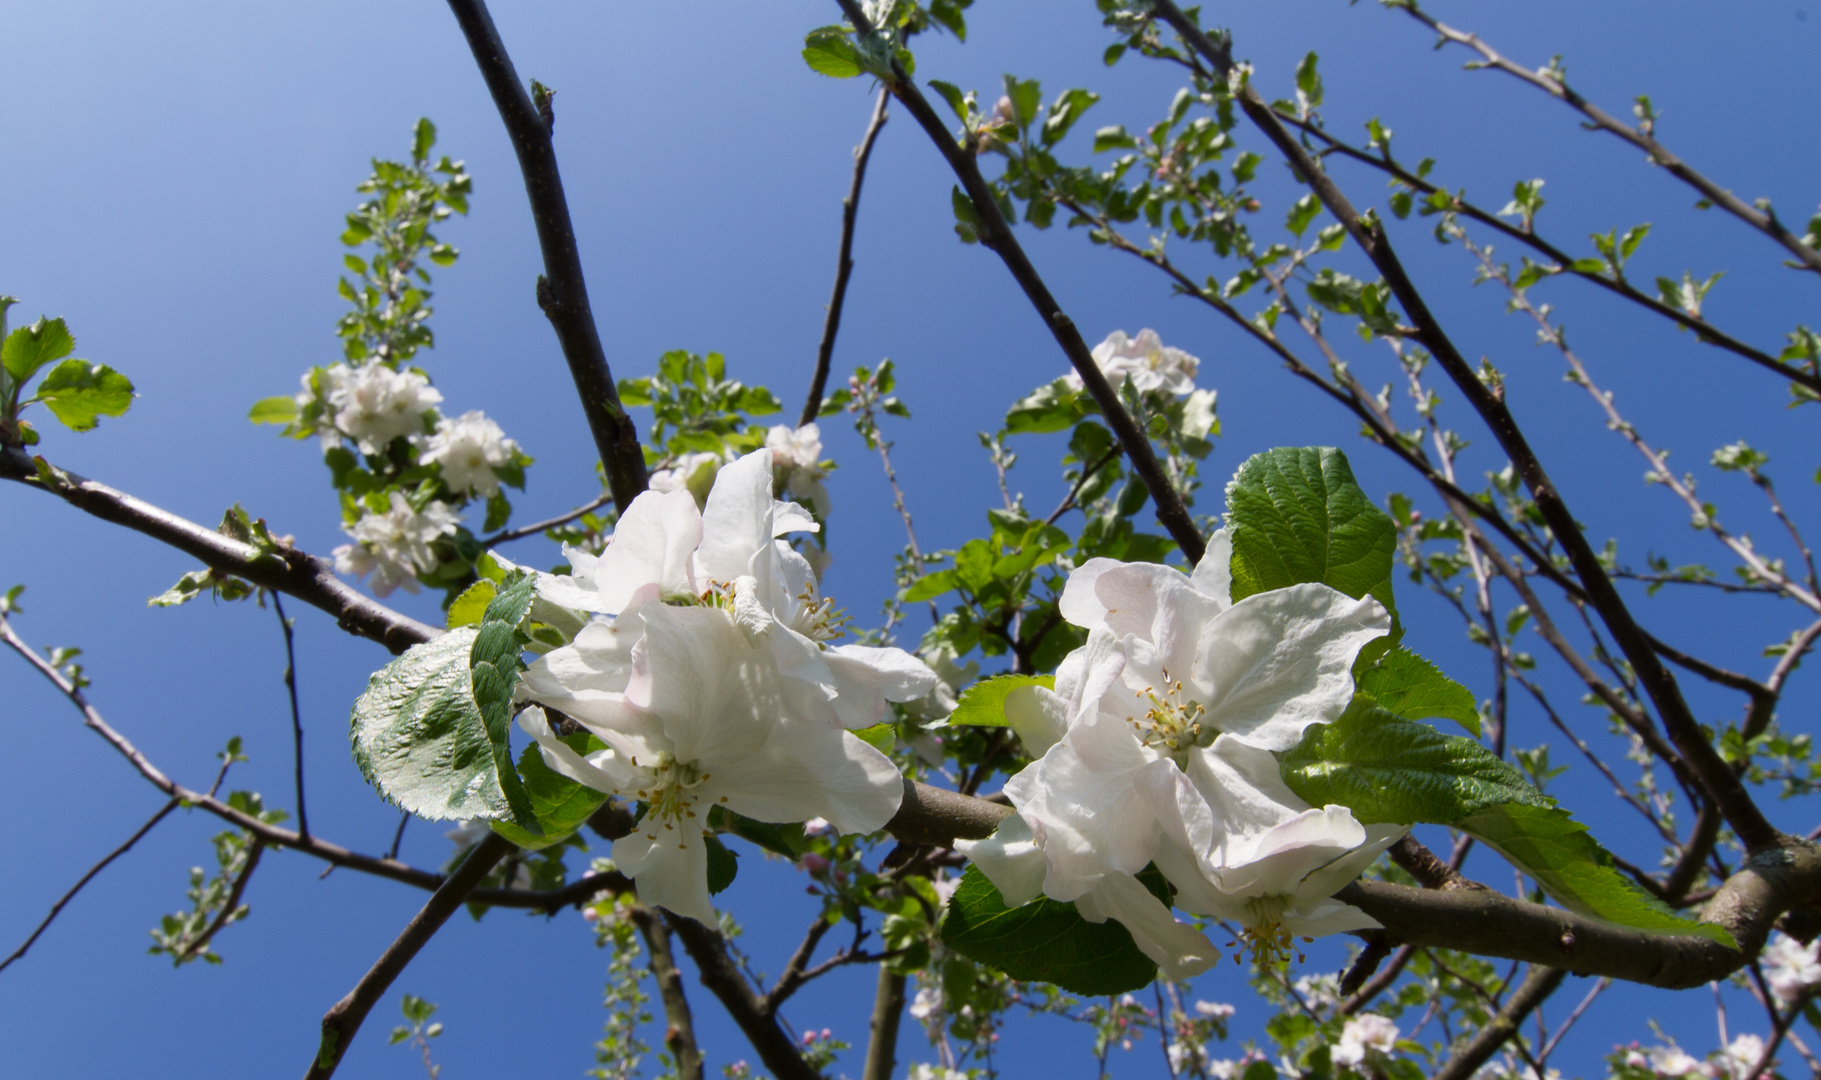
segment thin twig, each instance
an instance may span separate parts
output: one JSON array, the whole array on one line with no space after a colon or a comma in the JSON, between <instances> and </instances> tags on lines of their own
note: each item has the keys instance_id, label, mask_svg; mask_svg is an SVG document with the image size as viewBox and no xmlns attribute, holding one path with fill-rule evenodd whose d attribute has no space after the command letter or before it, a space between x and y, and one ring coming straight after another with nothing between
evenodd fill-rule
<instances>
[{"instance_id":1,"label":"thin twig","mask_svg":"<svg viewBox=\"0 0 1821 1080\"><path fill-rule=\"evenodd\" d=\"M407 811L401 814L401 818L385 858L389 860L396 860L405 830L411 819L412 815Z\"/></svg>"},{"instance_id":2,"label":"thin twig","mask_svg":"<svg viewBox=\"0 0 1821 1080\"><path fill-rule=\"evenodd\" d=\"M762 1011L766 1016L775 1015L782 1004L806 981L805 970L819 942L832 926L827 919L818 917L808 930L773 987L766 994L762 1002Z\"/></svg>"},{"instance_id":3,"label":"thin twig","mask_svg":"<svg viewBox=\"0 0 1821 1080\"><path fill-rule=\"evenodd\" d=\"M202 933L192 940L174 959L179 963L198 956L216 933L231 922L237 920L236 913L245 890L260 861L265 845L264 839L254 837L240 874L235 878L223 907Z\"/></svg>"},{"instance_id":4,"label":"thin twig","mask_svg":"<svg viewBox=\"0 0 1821 1080\"><path fill-rule=\"evenodd\" d=\"M1455 1053L1433 1075L1432 1080L1464 1080L1472 1075L1516 1033L1519 1024L1560 986L1567 973L1561 969L1533 965L1524 981L1513 995L1467 1044Z\"/></svg>"},{"instance_id":5,"label":"thin twig","mask_svg":"<svg viewBox=\"0 0 1821 1080\"><path fill-rule=\"evenodd\" d=\"M1583 1015L1597 997L1612 985L1612 979L1603 977L1596 981L1570 1015L1557 1029L1544 1046L1538 1056L1539 1062L1545 1065L1562 1039Z\"/></svg>"},{"instance_id":6,"label":"thin twig","mask_svg":"<svg viewBox=\"0 0 1821 1080\"><path fill-rule=\"evenodd\" d=\"M836 275L817 354L816 366L798 426L810 424L819 416L843 311L846 292L854 265L851 255L861 192L866 170L875 141L886 122L890 91L881 87L864 137L853 152L854 166L849 191L843 202L842 224Z\"/></svg>"},{"instance_id":7,"label":"thin twig","mask_svg":"<svg viewBox=\"0 0 1821 1080\"><path fill-rule=\"evenodd\" d=\"M89 869L78 881L55 902L47 915L22 944L0 963L0 972L4 970L26 953L57 917L61 911L90 881L115 860L126 853L172 811L180 805L180 800L171 799L126 840Z\"/></svg>"},{"instance_id":8,"label":"thin twig","mask_svg":"<svg viewBox=\"0 0 1821 1080\"><path fill-rule=\"evenodd\" d=\"M665 919L671 930L683 943L696 965L702 984L712 992L745 1034L767 1069L779 1080L822 1080L817 1072L803 1057L796 1042L775 1016L764 1013L763 1002L728 952L726 940L720 932L691 919L666 913Z\"/></svg>"},{"instance_id":9,"label":"thin twig","mask_svg":"<svg viewBox=\"0 0 1821 1080\"><path fill-rule=\"evenodd\" d=\"M627 914L646 942L650 968L664 1006L667 1026L664 1041L672 1056L679 1080L703 1080L703 1056L696 1039L692 1013L684 991L682 976L674 960L669 933L661 917L651 909L635 903L626 906Z\"/></svg>"},{"instance_id":10,"label":"thin twig","mask_svg":"<svg viewBox=\"0 0 1821 1080\"><path fill-rule=\"evenodd\" d=\"M553 119L542 116L519 78L483 0L448 0L513 144L529 198L545 269L537 287L536 298L558 338L615 502L622 513L647 484L646 467L634 423L622 406L605 356L587 292L581 261L552 142Z\"/></svg>"},{"instance_id":11,"label":"thin twig","mask_svg":"<svg viewBox=\"0 0 1821 1080\"><path fill-rule=\"evenodd\" d=\"M1045 520L1044 525L1053 525L1061 516L1076 507L1076 499L1094 475L1109 464L1122 453L1122 448L1116 445L1100 458L1091 464L1084 463L1083 470L1063 500Z\"/></svg>"},{"instance_id":12,"label":"thin twig","mask_svg":"<svg viewBox=\"0 0 1821 1080\"><path fill-rule=\"evenodd\" d=\"M500 860L516 848L512 842L491 831L467 855L354 988L325 1014L321 1023L322 1034L319 1048L305 1075L305 1080L325 1080L332 1076L369 1012L419 951L475 890L477 885Z\"/></svg>"},{"instance_id":13,"label":"thin twig","mask_svg":"<svg viewBox=\"0 0 1821 1080\"><path fill-rule=\"evenodd\" d=\"M517 528L504 530L480 541L482 548L490 549L504 543L536 535L568 523L596 510L613 500L612 492L606 492L586 504L562 515Z\"/></svg>"},{"instance_id":14,"label":"thin twig","mask_svg":"<svg viewBox=\"0 0 1821 1080\"><path fill-rule=\"evenodd\" d=\"M284 682L288 693L294 737L294 763L296 806L299 836L309 837L305 799L303 737L296 674L293 622L285 616L279 594L275 592L271 594L275 612L280 622L284 638L287 664L284 674Z\"/></svg>"},{"instance_id":15,"label":"thin twig","mask_svg":"<svg viewBox=\"0 0 1821 1080\"><path fill-rule=\"evenodd\" d=\"M1191 565L1199 562L1206 544L1175 487L1170 482L1145 432L1139 427L1100 368L1073 321L1060 306L1022 248L997 203L972 153L960 146L910 77L894 59L889 87L943 155L975 208L980 243L1000 257L1080 376L1127 453L1133 470L1150 491L1158 520L1165 527ZM873 35L874 28L856 0L837 0L849 21L861 35Z\"/></svg>"}]
</instances>

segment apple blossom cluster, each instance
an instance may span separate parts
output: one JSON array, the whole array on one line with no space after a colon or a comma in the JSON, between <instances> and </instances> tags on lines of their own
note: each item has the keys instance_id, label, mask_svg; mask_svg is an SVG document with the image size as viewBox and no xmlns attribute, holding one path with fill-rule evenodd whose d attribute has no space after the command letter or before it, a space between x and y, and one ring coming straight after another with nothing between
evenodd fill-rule
<instances>
[{"instance_id":1,"label":"apple blossom cluster","mask_svg":"<svg viewBox=\"0 0 1821 1080\"><path fill-rule=\"evenodd\" d=\"M802 507L774 499L772 453L762 448L720 469L701 509L687 491L644 492L627 508L601 556L567 548L572 574L536 576L541 601L588 617L570 643L545 654L523 674L520 725L538 741L548 767L590 788L646 804L635 831L614 842L614 864L636 882L641 901L714 925L715 916L707 883L706 819L715 806L764 822L795 823L820 818L842 833L876 832L896 813L903 795L903 778L888 757L852 734L884 721L891 703L927 695L938 679L926 665L898 649L835 644L845 620L817 588L809 563L779 537L817 527ZM557 712L600 740L601 748L583 753L559 738L545 709Z\"/></svg>"},{"instance_id":2,"label":"apple blossom cluster","mask_svg":"<svg viewBox=\"0 0 1821 1080\"><path fill-rule=\"evenodd\" d=\"M1116 330L1092 350L1093 359L1115 389L1119 389L1129 380L1135 390L1142 394L1157 391L1180 396L1192 392L1200 361L1183 350L1163 345L1157 332L1145 327L1133 338L1121 330ZM1081 390L1083 383L1078 373L1071 372L1065 378L1072 389Z\"/></svg>"},{"instance_id":3,"label":"apple blossom cluster","mask_svg":"<svg viewBox=\"0 0 1821 1080\"><path fill-rule=\"evenodd\" d=\"M1354 696L1351 668L1362 647L1389 632L1389 613L1373 598L1353 599L1324 584L1303 584L1230 600L1231 545L1223 529L1191 576L1166 566L1093 559L1072 571L1060 600L1062 617L1088 631L1088 641L1060 664L1053 691L1036 685L1015 689L1006 699L1006 717L1035 761L1005 784L1016 811L989 840L957 843L1014 907L1042 895L1075 905L1089 922L1115 918L1171 979L1206 971L1220 955L1202 932L1180 921L1136 876L1153 863L1175 889L1175 904L1187 912L1237 922L1246 945L1261 964L1275 964L1291 951L1292 934L1310 937L1378 926L1374 919L1332 897L1407 830L1401 825L1362 825L1343 806L1310 807L1284 785L1274 753L1293 748L1310 725L1336 720Z\"/></svg>"},{"instance_id":4,"label":"apple blossom cluster","mask_svg":"<svg viewBox=\"0 0 1821 1080\"><path fill-rule=\"evenodd\" d=\"M1615 1057L1629 1070L1662 1078L1699 1077L1708 1080L1740 1080L1754 1073L1765 1056L1767 1045L1762 1037L1750 1032L1735 1036L1724 1048L1715 1051L1705 1060L1697 1059L1672 1042L1646 1049L1634 1044L1616 1053Z\"/></svg>"},{"instance_id":5,"label":"apple blossom cluster","mask_svg":"<svg viewBox=\"0 0 1821 1080\"><path fill-rule=\"evenodd\" d=\"M357 513L342 528L354 541L333 551L339 572L360 577L372 575L371 587L377 596L388 596L396 587L418 592L419 578L436 570L442 561L432 546L439 538L455 535L461 519L459 509L471 498L491 499L499 495L502 478L520 476L527 459L497 423L476 409L451 420L437 408L443 398L423 373L413 369L397 370L379 359L351 367L346 362L310 371L294 399L296 426L319 437L326 454L343 453L348 442L373 465L376 478L417 466L435 470L442 488L419 486L409 495L392 485L348 506ZM395 442L402 440L402 460L393 460Z\"/></svg>"}]
</instances>

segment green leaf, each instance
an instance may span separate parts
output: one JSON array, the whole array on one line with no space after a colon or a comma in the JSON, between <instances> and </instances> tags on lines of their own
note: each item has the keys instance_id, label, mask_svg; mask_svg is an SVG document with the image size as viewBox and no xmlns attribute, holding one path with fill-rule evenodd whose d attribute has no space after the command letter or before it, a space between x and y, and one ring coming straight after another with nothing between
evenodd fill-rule
<instances>
[{"instance_id":1,"label":"green leaf","mask_svg":"<svg viewBox=\"0 0 1821 1080\"><path fill-rule=\"evenodd\" d=\"M882 753L888 755L896 748L897 734L895 725L891 723L879 723L852 733L857 737Z\"/></svg>"},{"instance_id":2,"label":"green leaf","mask_svg":"<svg viewBox=\"0 0 1821 1080\"><path fill-rule=\"evenodd\" d=\"M549 768L538 746L534 744L525 748L519 759L519 771L528 798L541 830L541 835L535 835L508 821L494 821L492 829L524 848L535 849L558 843L584 824L607 798L605 794L576 782ZM560 738L580 755L601 749L605 745L583 732Z\"/></svg>"},{"instance_id":3,"label":"green leaf","mask_svg":"<svg viewBox=\"0 0 1821 1080\"><path fill-rule=\"evenodd\" d=\"M1034 391L1013 405L1006 415L1006 429L1012 433L1043 433L1065 430L1092 411L1083 401L1083 392L1071 388L1065 379L1060 378Z\"/></svg>"},{"instance_id":4,"label":"green leaf","mask_svg":"<svg viewBox=\"0 0 1821 1080\"><path fill-rule=\"evenodd\" d=\"M1020 687L1033 685L1054 689L1054 675L1035 676L1012 674L981 680L970 687L960 696L957 707L947 721L952 725L975 726L1005 726L1007 722L1004 705L1007 695Z\"/></svg>"},{"instance_id":5,"label":"green leaf","mask_svg":"<svg viewBox=\"0 0 1821 1080\"><path fill-rule=\"evenodd\" d=\"M1074 906L1043 897L1015 909L1008 909L998 891L975 866L969 866L947 907L939 933L944 943L959 953L1020 980L1046 982L1083 996L1111 995L1139 989L1155 979L1157 966L1138 950L1127 930L1114 919L1096 925L1081 918Z\"/></svg>"},{"instance_id":6,"label":"green leaf","mask_svg":"<svg viewBox=\"0 0 1821 1080\"><path fill-rule=\"evenodd\" d=\"M855 48L847 37L847 27L830 26L812 30L806 37L802 57L811 69L823 75L835 78L849 78L859 75L862 70Z\"/></svg>"},{"instance_id":7,"label":"green leaf","mask_svg":"<svg viewBox=\"0 0 1821 1080\"><path fill-rule=\"evenodd\" d=\"M1232 598L1236 601L1252 594L1301 583L1324 583L1354 598L1370 594L1395 611L1390 574L1397 535L1394 523L1359 488L1342 451L1329 447L1286 448L1269 450L1245 461L1229 485L1226 523L1232 542Z\"/></svg>"},{"instance_id":8,"label":"green leaf","mask_svg":"<svg viewBox=\"0 0 1821 1080\"><path fill-rule=\"evenodd\" d=\"M727 810L722 806L711 811L710 827L720 827L764 849L794 860L809 847L802 823L773 824L757 821Z\"/></svg>"},{"instance_id":9,"label":"green leaf","mask_svg":"<svg viewBox=\"0 0 1821 1080\"><path fill-rule=\"evenodd\" d=\"M1293 234L1300 237L1322 209L1320 201L1311 193L1303 196L1293 204L1287 214L1286 227Z\"/></svg>"},{"instance_id":10,"label":"green leaf","mask_svg":"<svg viewBox=\"0 0 1821 1080\"><path fill-rule=\"evenodd\" d=\"M457 627L475 625L480 623L497 592L496 587L492 581L482 579L471 585L450 604L447 614L446 625L452 629Z\"/></svg>"},{"instance_id":11,"label":"green leaf","mask_svg":"<svg viewBox=\"0 0 1821 1080\"><path fill-rule=\"evenodd\" d=\"M526 640L519 631L535 596L535 580L528 573L510 572L485 611L470 652L472 695L480 713L495 762L500 785L516 825L535 836L543 835L528 795L512 763L509 739L514 708L511 700L523 665L521 656Z\"/></svg>"},{"instance_id":12,"label":"green leaf","mask_svg":"<svg viewBox=\"0 0 1821 1080\"><path fill-rule=\"evenodd\" d=\"M1431 726L1391 714L1362 696L1334 723L1312 726L1282 760L1281 773L1289 788L1312 805L1338 804L1349 808L1362 823L1451 824L1482 809L1499 804L1550 805L1550 801L1528 783L1518 771L1471 738L1444 735Z\"/></svg>"},{"instance_id":13,"label":"green leaf","mask_svg":"<svg viewBox=\"0 0 1821 1080\"><path fill-rule=\"evenodd\" d=\"M936 90L957 118L966 123L968 116L968 111L965 96L961 90L953 84L942 80L930 80L927 85Z\"/></svg>"},{"instance_id":14,"label":"green leaf","mask_svg":"<svg viewBox=\"0 0 1821 1080\"><path fill-rule=\"evenodd\" d=\"M943 570L924 575L911 585L904 594L904 601L909 602L918 602L936 597L951 590L956 587L956 576L954 570Z\"/></svg>"},{"instance_id":15,"label":"green leaf","mask_svg":"<svg viewBox=\"0 0 1821 1080\"><path fill-rule=\"evenodd\" d=\"M64 425L74 431L86 431L95 428L99 416L121 416L130 408L134 392L133 385L127 378L107 366L71 358L59 364L38 384L34 399L45 404Z\"/></svg>"},{"instance_id":16,"label":"green leaf","mask_svg":"<svg viewBox=\"0 0 1821 1080\"><path fill-rule=\"evenodd\" d=\"M15 382L24 382L44 365L69 355L74 350L74 341L63 319L40 319L33 323L17 329L8 334L0 345L0 363Z\"/></svg>"},{"instance_id":17,"label":"green leaf","mask_svg":"<svg viewBox=\"0 0 1821 1080\"><path fill-rule=\"evenodd\" d=\"M1641 890L1614 867L1611 855L1563 809L1534 805L1489 806L1453 824L1487 844L1538 883L1546 893L1568 910L1613 924L1651 932L1698 935L1736 949L1734 938L1719 925L1686 919Z\"/></svg>"},{"instance_id":18,"label":"green leaf","mask_svg":"<svg viewBox=\"0 0 1821 1080\"><path fill-rule=\"evenodd\" d=\"M389 803L428 820L495 819L507 813L492 749L470 687L469 656L478 631L465 626L412 649L375 674L352 710L351 733L354 757L363 774Z\"/></svg>"},{"instance_id":19,"label":"green leaf","mask_svg":"<svg viewBox=\"0 0 1821 1080\"><path fill-rule=\"evenodd\" d=\"M707 853L707 885L711 894L717 894L723 891L733 883L738 871L738 860L737 853L729 849L715 836L711 834L704 837Z\"/></svg>"},{"instance_id":20,"label":"green leaf","mask_svg":"<svg viewBox=\"0 0 1821 1080\"><path fill-rule=\"evenodd\" d=\"M290 396L276 396L259 400L251 408L248 415L249 420L256 424L287 424L295 422L298 417L298 408L296 400Z\"/></svg>"},{"instance_id":21,"label":"green leaf","mask_svg":"<svg viewBox=\"0 0 1821 1080\"><path fill-rule=\"evenodd\" d=\"M1441 718L1454 720L1476 737L1480 734L1480 720L1475 699L1471 691L1442 674L1433 664L1400 646L1358 675L1357 688L1360 692L1371 695L1383 710L1410 720Z\"/></svg>"}]
</instances>

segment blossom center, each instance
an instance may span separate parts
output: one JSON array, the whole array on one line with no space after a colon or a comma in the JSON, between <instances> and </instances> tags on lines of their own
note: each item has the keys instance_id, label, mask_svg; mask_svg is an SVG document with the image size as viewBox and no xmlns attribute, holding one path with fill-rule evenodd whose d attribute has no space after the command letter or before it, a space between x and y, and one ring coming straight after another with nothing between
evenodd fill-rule
<instances>
[{"instance_id":1,"label":"blossom center","mask_svg":"<svg viewBox=\"0 0 1821 1080\"><path fill-rule=\"evenodd\" d=\"M1302 961L1302 954L1295 947L1293 934L1281 924L1281 917L1290 905L1291 897L1283 895L1267 895L1250 899L1247 903L1246 925L1240 930L1237 943L1251 953L1255 962L1264 970L1286 964L1292 954Z\"/></svg>"},{"instance_id":2,"label":"blossom center","mask_svg":"<svg viewBox=\"0 0 1821 1080\"><path fill-rule=\"evenodd\" d=\"M1127 718L1145 746L1155 748L1179 760L1191 747L1202 743L1204 728L1202 720L1206 710L1200 703L1185 697L1183 683L1171 680L1165 670L1162 693L1152 686L1137 692L1135 696L1152 704L1142 718L1131 716Z\"/></svg>"},{"instance_id":3,"label":"blossom center","mask_svg":"<svg viewBox=\"0 0 1821 1080\"><path fill-rule=\"evenodd\" d=\"M795 599L800 603L791 621L791 628L819 644L844 636L851 618L843 609L836 608L832 599L827 597L817 597L814 583L806 583Z\"/></svg>"},{"instance_id":4,"label":"blossom center","mask_svg":"<svg viewBox=\"0 0 1821 1080\"><path fill-rule=\"evenodd\" d=\"M656 832L650 830L655 826L670 831L698 816L694 806L701 796L697 789L711 778L711 774L701 770L696 762L681 762L668 752L660 753L656 763L649 767L650 782L648 787L636 791L637 797L647 803L648 809L642 822L647 828L647 839L658 839Z\"/></svg>"}]
</instances>

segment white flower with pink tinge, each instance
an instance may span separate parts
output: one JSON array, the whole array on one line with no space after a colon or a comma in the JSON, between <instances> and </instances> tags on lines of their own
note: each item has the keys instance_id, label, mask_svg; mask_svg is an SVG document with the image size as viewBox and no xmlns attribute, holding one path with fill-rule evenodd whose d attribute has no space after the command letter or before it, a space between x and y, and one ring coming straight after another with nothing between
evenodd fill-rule
<instances>
[{"instance_id":1,"label":"white flower with pink tinge","mask_svg":"<svg viewBox=\"0 0 1821 1080\"><path fill-rule=\"evenodd\" d=\"M1343 1027L1340 1039L1331 1050L1331 1060L1335 1066L1357 1069L1365 1060L1369 1051L1387 1055L1393 1051L1400 1032L1398 1026L1386 1017L1374 1014L1362 1014L1348 1019Z\"/></svg>"},{"instance_id":2,"label":"white flower with pink tinge","mask_svg":"<svg viewBox=\"0 0 1821 1080\"><path fill-rule=\"evenodd\" d=\"M335 445L342 434L354 440L363 454L378 454L397 436L423 433L426 413L433 415L442 396L421 373L409 370L397 371L375 361L353 369L342 363L323 370L320 380L327 412L335 430L322 432L325 448ZM307 376L304 393L299 395L300 404L308 404L313 393Z\"/></svg>"},{"instance_id":3,"label":"white flower with pink tinge","mask_svg":"<svg viewBox=\"0 0 1821 1080\"><path fill-rule=\"evenodd\" d=\"M415 510L403 494L394 490L389 497L389 509L384 512L368 511L352 525L344 525L344 529L357 543L339 546L332 552L338 572L358 577L372 573L371 587L375 595L383 598L400 586L412 594L419 591L417 575L432 571L440 563L430 546L441 536L455 534L460 517L446 502L429 501L422 511Z\"/></svg>"},{"instance_id":4,"label":"white flower with pink tinge","mask_svg":"<svg viewBox=\"0 0 1821 1080\"><path fill-rule=\"evenodd\" d=\"M490 497L498 492L500 484L496 471L509 464L518 451L518 444L506 436L498 424L480 411L471 411L453 420L445 418L438 421L435 432L425 440L419 458L420 464L440 466L443 480L451 491Z\"/></svg>"},{"instance_id":5,"label":"white flower with pink tinge","mask_svg":"<svg viewBox=\"0 0 1821 1080\"><path fill-rule=\"evenodd\" d=\"M1199 367L1199 359L1179 349L1164 346L1154 329L1145 328L1135 337L1129 337L1123 330L1116 330L1092 350L1094 360L1113 387L1118 390L1129 378L1139 393L1162 390L1172 395L1189 394L1194 388L1194 379ZM1083 384L1079 374L1072 372L1066 377L1071 388L1080 389Z\"/></svg>"}]
</instances>

